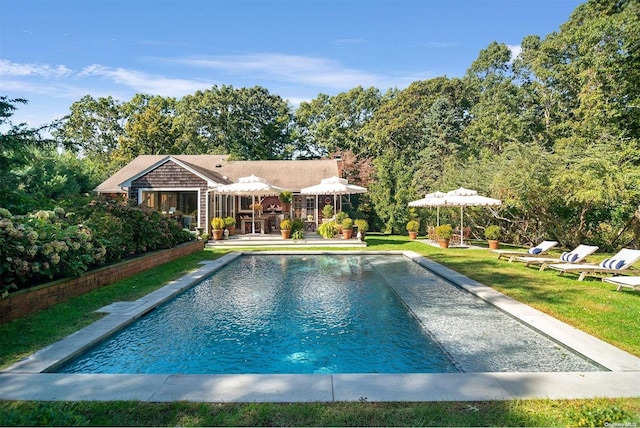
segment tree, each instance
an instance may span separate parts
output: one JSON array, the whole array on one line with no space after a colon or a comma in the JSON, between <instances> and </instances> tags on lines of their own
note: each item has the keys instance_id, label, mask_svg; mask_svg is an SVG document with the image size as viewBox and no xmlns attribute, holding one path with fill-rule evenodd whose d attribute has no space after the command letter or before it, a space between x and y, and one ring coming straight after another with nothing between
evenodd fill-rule
<instances>
[{"instance_id":1,"label":"tree","mask_svg":"<svg viewBox=\"0 0 640 428\"><path fill-rule=\"evenodd\" d=\"M150 95L136 94L134 98L123 106L123 111L127 120L125 126L125 134L119 138L119 147L115 154L122 165L143 154L153 155L158 154L164 154L181 153L180 147L176 145L177 139L173 124L175 113L176 99Z\"/></svg>"},{"instance_id":2,"label":"tree","mask_svg":"<svg viewBox=\"0 0 640 428\"><path fill-rule=\"evenodd\" d=\"M345 93L341 93L333 97L321 93L317 98L309 102L303 102L296 111L295 118L302 142L301 147L306 148L312 157L326 156L332 153L348 151L367 158L365 138L362 129L374 116L382 101L382 97L378 89L371 87L366 89L359 86Z\"/></svg>"},{"instance_id":3,"label":"tree","mask_svg":"<svg viewBox=\"0 0 640 428\"><path fill-rule=\"evenodd\" d=\"M193 153L227 154L236 159L252 160L265 159L281 159L290 158L297 149L290 138L292 119L288 105L278 96L270 94L265 88L259 87L235 89L231 86L222 85L184 97L177 105L178 116L176 122L179 132L179 139L186 152Z\"/></svg>"},{"instance_id":4,"label":"tree","mask_svg":"<svg viewBox=\"0 0 640 428\"><path fill-rule=\"evenodd\" d=\"M96 99L87 94L78 101L73 103L70 108L70 114L66 116L53 132L54 136L61 145L83 156L92 158L108 166L112 161L113 153L118 147L118 141L124 134L124 123L123 104L110 97L103 97Z\"/></svg>"},{"instance_id":5,"label":"tree","mask_svg":"<svg viewBox=\"0 0 640 428\"><path fill-rule=\"evenodd\" d=\"M25 99L10 99L5 96L0 96L0 128L7 127L8 131L0 133L0 207L8 209L17 215L26 212L25 206L28 202L28 197L24 193L20 176L16 171L25 166L31 161L30 152L31 148L52 146L52 142L41 138L40 132L49 126L45 126L40 129L28 129L25 124L13 125L10 119L16 109L16 104L27 104Z\"/></svg>"}]
</instances>

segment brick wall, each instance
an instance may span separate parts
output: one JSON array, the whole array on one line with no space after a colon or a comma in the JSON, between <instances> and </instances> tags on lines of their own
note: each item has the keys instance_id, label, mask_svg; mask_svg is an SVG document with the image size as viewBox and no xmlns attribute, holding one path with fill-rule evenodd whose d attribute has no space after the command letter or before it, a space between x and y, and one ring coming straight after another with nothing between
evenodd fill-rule
<instances>
[{"instance_id":1,"label":"brick wall","mask_svg":"<svg viewBox=\"0 0 640 428\"><path fill-rule=\"evenodd\" d=\"M193 241L170 249L157 251L112 265L94 270L86 273L80 277L60 280L41 285L35 288L14 293L5 298L0 300L0 324L5 323L28 314L54 305L68 299L116 282L136 274L189 254L203 250L205 241Z\"/></svg>"}]
</instances>

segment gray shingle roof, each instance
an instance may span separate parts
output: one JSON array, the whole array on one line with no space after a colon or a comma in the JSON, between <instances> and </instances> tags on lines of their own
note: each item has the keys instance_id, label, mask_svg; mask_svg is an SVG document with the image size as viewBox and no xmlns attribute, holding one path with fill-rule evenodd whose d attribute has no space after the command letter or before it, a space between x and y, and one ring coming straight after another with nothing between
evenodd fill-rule
<instances>
[{"instance_id":1,"label":"gray shingle roof","mask_svg":"<svg viewBox=\"0 0 640 428\"><path fill-rule=\"evenodd\" d=\"M296 192L303 188L320 183L321 179L333 176L340 176L339 160L272 160L250 161L228 161L226 155L172 155L172 157L188 165L200 174L216 182L237 182L240 177L255 175L263 178L273 185ZM142 155L137 157L94 189L100 193L126 193L119 185L124 182L150 168L167 157L166 155Z\"/></svg>"}]
</instances>

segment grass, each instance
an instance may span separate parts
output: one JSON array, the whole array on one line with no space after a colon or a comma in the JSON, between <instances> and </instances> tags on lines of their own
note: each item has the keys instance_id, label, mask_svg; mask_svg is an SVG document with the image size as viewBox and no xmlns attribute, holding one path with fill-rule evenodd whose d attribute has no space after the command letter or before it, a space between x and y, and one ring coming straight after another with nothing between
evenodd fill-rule
<instances>
[{"instance_id":1,"label":"grass","mask_svg":"<svg viewBox=\"0 0 640 428\"><path fill-rule=\"evenodd\" d=\"M50 425L61 426L263 426L285 425L292 426L489 426L600 426L623 423L632 426L640 425L640 398L628 399L558 400L518 400L502 402L386 403L303 403L281 404L268 403L252 404L95 402L22 402L0 401L0 426ZM405 237L367 234L368 250L412 250L481 282L640 357L640 333L636 323L640 316L640 292L616 292L615 287L596 280L576 281L575 277L560 277L553 271L539 272L520 263L509 263L489 254L486 249L441 249L410 241ZM200 261L214 259L232 250L217 249L197 253L17 320L0 326L0 367L4 367L92 322L99 317L95 310L114 301L134 300L195 269ZM592 258L596 261L606 256L601 254Z\"/></svg>"}]
</instances>

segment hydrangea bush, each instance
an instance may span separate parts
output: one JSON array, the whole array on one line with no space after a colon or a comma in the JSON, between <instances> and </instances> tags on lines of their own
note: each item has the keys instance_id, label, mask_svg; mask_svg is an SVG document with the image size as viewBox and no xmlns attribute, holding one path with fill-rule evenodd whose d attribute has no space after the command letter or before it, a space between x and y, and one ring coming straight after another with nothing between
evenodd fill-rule
<instances>
[{"instance_id":1,"label":"hydrangea bush","mask_svg":"<svg viewBox=\"0 0 640 428\"><path fill-rule=\"evenodd\" d=\"M193 235L186 231L174 220L153 211L132 207L113 201L93 201L68 212L61 208L50 211L38 211L25 216L14 216L7 210L0 207L0 296L4 297L12 290L24 289L55 279L80 275L92 268L119 260L125 257L150 251L169 248L192 239Z\"/></svg>"}]
</instances>

